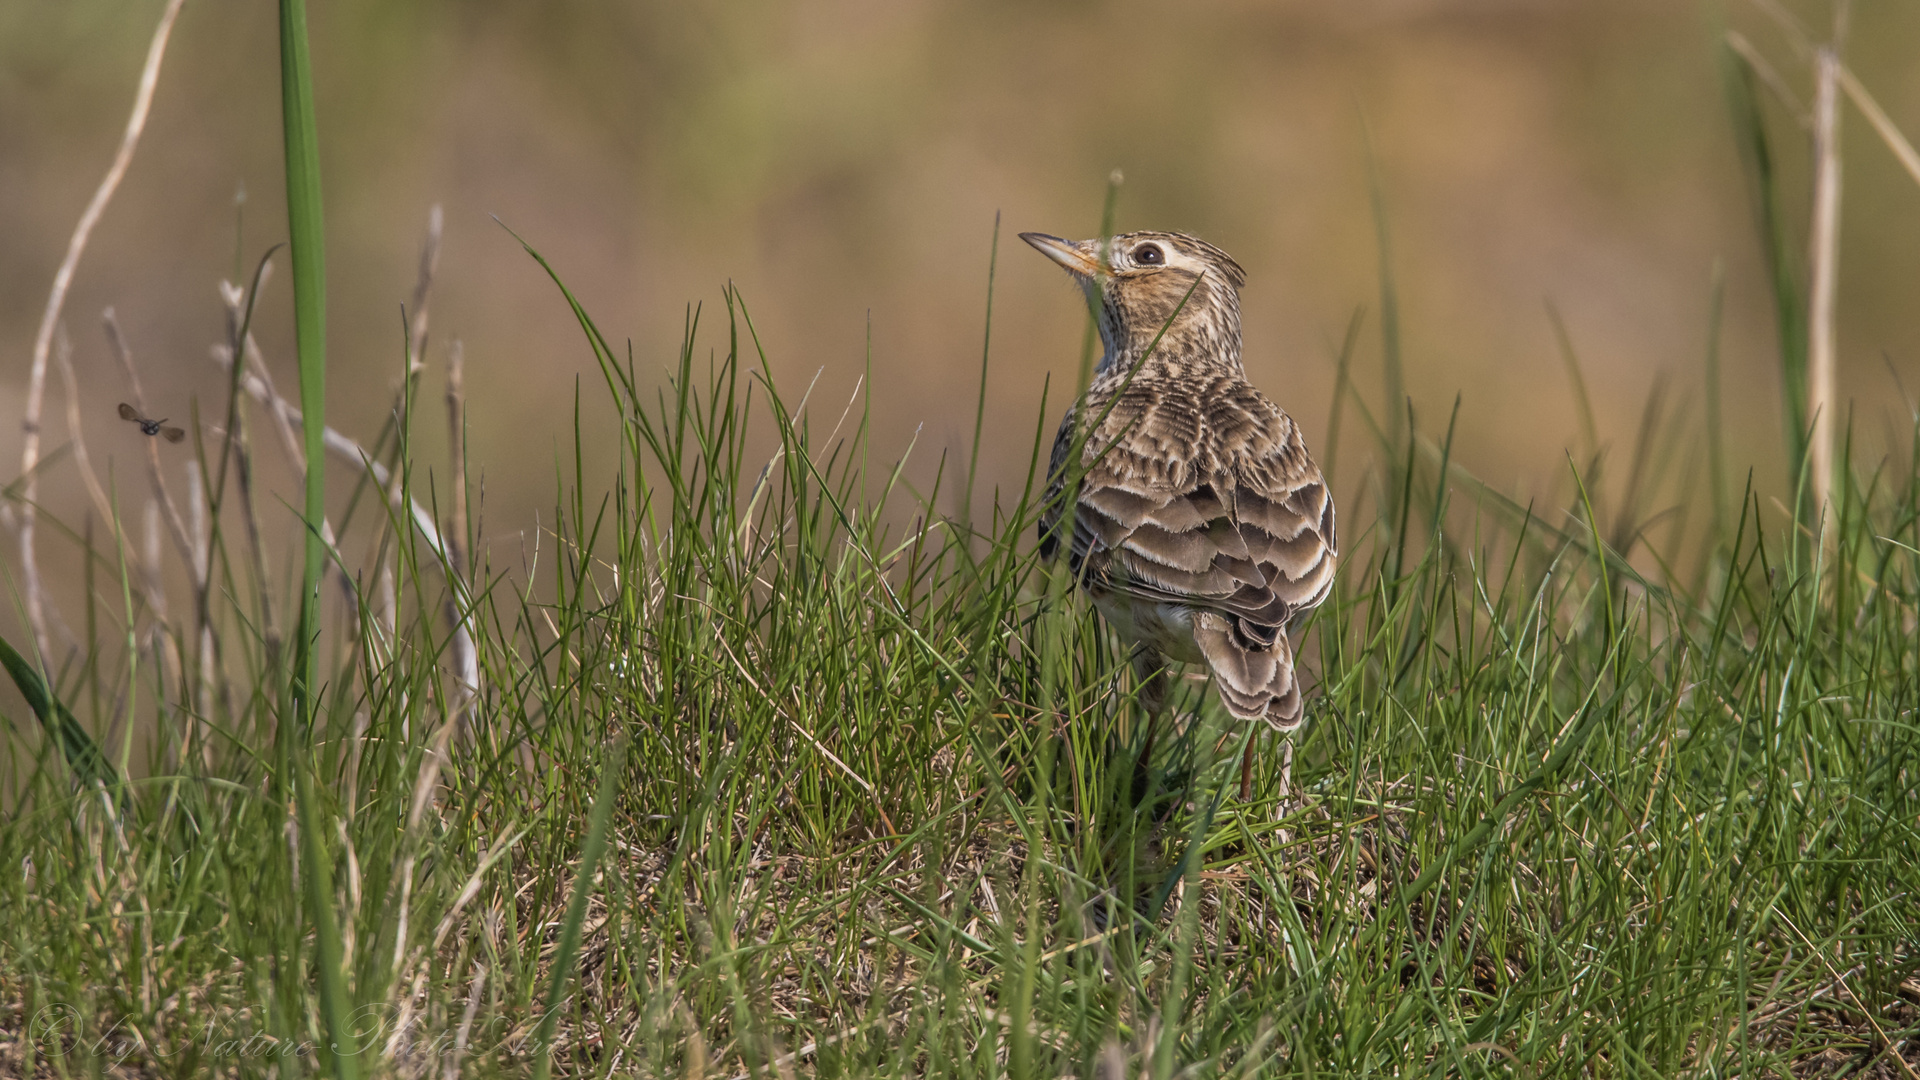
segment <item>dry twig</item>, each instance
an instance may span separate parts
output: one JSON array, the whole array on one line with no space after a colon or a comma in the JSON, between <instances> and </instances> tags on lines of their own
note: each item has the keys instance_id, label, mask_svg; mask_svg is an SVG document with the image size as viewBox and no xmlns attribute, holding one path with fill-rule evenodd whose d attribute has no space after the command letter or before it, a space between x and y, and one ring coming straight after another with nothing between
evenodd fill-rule
<instances>
[{"instance_id":1,"label":"dry twig","mask_svg":"<svg viewBox=\"0 0 1920 1080\"><path fill-rule=\"evenodd\" d=\"M60 369L66 397L69 437L76 464L93 503L95 511L103 522L113 522L117 516L92 466L83 436L77 379L74 372L72 360L72 344L63 323L56 329L54 355Z\"/></svg>"},{"instance_id":2,"label":"dry twig","mask_svg":"<svg viewBox=\"0 0 1920 1080\"><path fill-rule=\"evenodd\" d=\"M46 368L55 329L79 261L95 227L129 167L148 118L159 72L174 23L185 0L169 0L152 38L129 119L114 159L71 235L65 257L58 268L36 336L23 421L22 475L24 480L21 514L18 530L29 624L42 657L46 639L45 601L34 551L35 506L41 411L44 395Z\"/></svg>"}]
</instances>

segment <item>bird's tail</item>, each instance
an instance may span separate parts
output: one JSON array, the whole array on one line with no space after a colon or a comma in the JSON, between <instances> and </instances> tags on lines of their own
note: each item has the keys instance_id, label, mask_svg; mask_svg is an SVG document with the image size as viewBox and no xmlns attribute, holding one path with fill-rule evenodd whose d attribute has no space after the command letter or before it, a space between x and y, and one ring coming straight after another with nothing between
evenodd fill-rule
<instances>
[{"instance_id":1,"label":"bird's tail","mask_svg":"<svg viewBox=\"0 0 1920 1080\"><path fill-rule=\"evenodd\" d=\"M1283 627L1260 627L1213 612L1197 612L1193 622L1194 637L1208 663L1229 713L1240 719L1261 719L1279 732L1293 731L1302 724L1303 706L1290 642Z\"/></svg>"}]
</instances>

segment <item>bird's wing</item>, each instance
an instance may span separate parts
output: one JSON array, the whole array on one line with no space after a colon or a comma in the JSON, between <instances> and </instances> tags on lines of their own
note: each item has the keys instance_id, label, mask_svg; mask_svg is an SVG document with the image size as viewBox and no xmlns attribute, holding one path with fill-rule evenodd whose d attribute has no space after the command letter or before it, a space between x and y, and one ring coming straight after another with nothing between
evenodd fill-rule
<instances>
[{"instance_id":1,"label":"bird's wing","mask_svg":"<svg viewBox=\"0 0 1920 1080\"><path fill-rule=\"evenodd\" d=\"M1147 598L1186 603L1230 616L1254 648L1266 644L1297 613L1321 603L1331 586L1337 551L1334 511L1323 477L1309 455L1296 425L1284 412L1243 380L1210 386L1128 388L1110 410L1090 395L1085 412L1099 425L1087 439L1069 549L1076 572L1103 587ZM1051 492L1057 508L1071 447L1076 413L1069 413L1055 442ZM1065 539L1057 511L1043 523L1043 545L1051 547Z\"/></svg>"}]
</instances>

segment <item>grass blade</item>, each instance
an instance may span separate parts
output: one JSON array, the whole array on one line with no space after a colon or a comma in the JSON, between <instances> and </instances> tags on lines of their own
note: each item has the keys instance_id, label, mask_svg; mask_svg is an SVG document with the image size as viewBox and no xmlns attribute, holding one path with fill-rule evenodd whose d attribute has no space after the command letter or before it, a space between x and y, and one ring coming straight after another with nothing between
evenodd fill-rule
<instances>
[{"instance_id":1,"label":"grass blade","mask_svg":"<svg viewBox=\"0 0 1920 1080\"><path fill-rule=\"evenodd\" d=\"M1756 91L1754 70L1745 57L1731 47L1722 47L1723 81L1735 134L1750 183L1757 232L1765 258L1774 309L1781 371L1786 455L1790 469L1799 470L1807 450L1807 316L1805 294L1799 280L1798 245L1791 239L1774 152Z\"/></svg>"},{"instance_id":2,"label":"grass blade","mask_svg":"<svg viewBox=\"0 0 1920 1080\"><path fill-rule=\"evenodd\" d=\"M972 504L984 421L988 368L990 356L994 285L997 268L997 246L1001 220L1000 212L996 212L991 242L985 318L976 418L968 469L959 514L962 534L971 534Z\"/></svg>"},{"instance_id":3,"label":"grass blade","mask_svg":"<svg viewBox=\"0 0 1920 1080\"><path fill-rule=\"evenodd\" d=\"M346 1080L358 1076L358 1050L349 1034L350 1010L342 937L333 897L331 861L311 773L312 735L318 715L320 585L327 551L320 530L325 514L325 261L319 154L304 0L281 0L279 7L284 148L295 323L305 454L304 555L289 723L281 724L282 765L291 764L300 827L305 894L315 930L321 1013L329 1038L334 1076Z\"/></svg>"},{"instance_id":4,"label":"grass blade","mask_svg":"<svg viewBox=\"0 0 1920 1080\"><path fill-rule=\"evenodd\" d=\"M628 740L624 735L615 743L603 768L591 813L588 835L583 846L561 935L551 970L545 1010L533 1044L538 1054L534 1075L537 1080L544 1080L551 1075L554 1054L552 1045L562 1003L573 978L584 923L599 862L605 850L613 807L623 774Z\"/></svg>"},{"instance_id":5,"label":"grass blade","mask_svg":"<svg viewBox=\"0 0 1920 1080\"><path fill-rule=\"evenodd\" d=\"M65 705L55 697L37 670L4 639L0 637L0 660L47 733L59 748L63 757L83 783L98 783L109 788L118 788L120 778L104 754Z\"/></svg>"}]
</instances>

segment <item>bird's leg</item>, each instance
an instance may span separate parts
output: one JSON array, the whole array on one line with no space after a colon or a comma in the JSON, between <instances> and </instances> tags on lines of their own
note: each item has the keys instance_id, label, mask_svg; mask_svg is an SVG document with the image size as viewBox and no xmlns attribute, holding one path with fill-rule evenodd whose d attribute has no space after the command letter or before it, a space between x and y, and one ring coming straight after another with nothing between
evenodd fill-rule
<instances>
[{"instance_id":1,"label":"bird's leg","mask_svg":"<svg viewBox=\"0 0 1920 1080\"><path fill-rule=\"evenodd\" d=\"M1282 748L1282 764L1279 789L1280 799L1285 800L1290 796L1291 776L1294 760L1294 739L1290 737L1284 741Z\"/></svg>"},{"instance_id":2,"label":"bird's leg","mask_svg":"<svg viewBox=\"0 0 1920 1080\"><path fill-rule=\"evenodd\" d=\"M1143 646L1134 653L1132 660L1139 687L1137 695L1138 701L1147 713L1147 727L1144 742L1134 764L1132 790L1135 803L1145 796L1148 786L1150 760L1156 739L1159 719L1165 705L1167 694L1167 679L1164 661L1157 651Z\"/></svg>"},{"instance_id":3,"label":"bird's leg","mask_svg":"<svg viewBox=\"0 0 1920 1080\"><path fill-rule=\"evenodd\" d=\"M1278 800L1273 811L1274 820L1279 821L1285 818L1290 797L1291 777L1294 755L1294 745L1292 737L1288 737L1283 742L1281 749L1281 768ZM1279 844L1283 847L1291 843L1291 831L1287 829L1280 829L1278 835Z\"/></svg>"},{"instance_id":4,"label":"bird's leg","mask_svg":"<svg viewBox=\"0 0 1920 1080\"><path fill-rule=\"evenodd\" d=\"M1251 728L1251 724L1242 756L1241 771L1240 799L1243 803L1251 800L1251 766L1259 732L1257 728Z\"/></svg>"}]
</instances>

